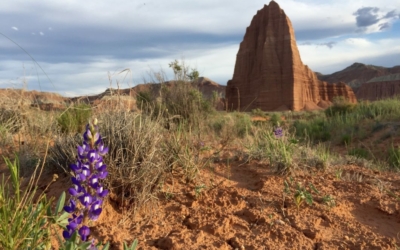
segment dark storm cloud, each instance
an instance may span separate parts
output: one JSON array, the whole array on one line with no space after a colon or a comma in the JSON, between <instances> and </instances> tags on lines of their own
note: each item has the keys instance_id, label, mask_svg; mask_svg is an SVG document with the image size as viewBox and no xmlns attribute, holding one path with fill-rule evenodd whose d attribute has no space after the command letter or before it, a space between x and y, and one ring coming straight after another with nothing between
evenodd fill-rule
<instances>
[{"instance_id":1,"label":"dark storm cloud","mask_svg":"<svg viewBox=\"0 0 400 250\"><path fill-rule=\"evenodd\" d=\"M396 10L393 10L389 12L383 17L386 18L400 18L400 14L398 14Z\"/></svg>"},{"instance_id":2,"label":"dark storm cloud","mask_svg":"<svg viewBox=\"0 0 400 250\"><path fill-rule=\"evenodd\" d=\"M390 26L390 20L400 18L400 14L398 14L396 10L388 11L385 15L381 16L379 12L379 8L375 7L362 7L352 14L357 17L356 18L356 25L360 28L359 32L363 30L367 27L375 24L379 22L380 21L386 20L388 21L380 24L379 25L379 30L383 30L389 28Z\"/></svg>"},{"instance_id":3,"label":"dark storm cloud","mask_svg":"<svg viewBox=\"0 0 400 250\"><path fill-rule=\"evenodd\" d=\"M379 8L375 7L364 7L357 10L357 11L352 14L356 16L356 22L358 27L366 27L377 23L380 19L378 14Z\"/></svg>"}]
</instances>

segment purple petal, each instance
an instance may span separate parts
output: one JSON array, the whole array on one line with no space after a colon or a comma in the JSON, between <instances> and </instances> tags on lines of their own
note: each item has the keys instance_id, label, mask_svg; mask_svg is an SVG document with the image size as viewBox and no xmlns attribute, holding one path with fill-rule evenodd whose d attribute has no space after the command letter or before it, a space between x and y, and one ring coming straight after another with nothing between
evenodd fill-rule
<instances>
[{"instance_id":1,"label":"purple petal","mask_svg":"<svg viewBox=\"0 0 400 250\"><path fill-rule=\"evenodd\" d=\"M76 207L76 203L72 198L70 201L70 205L68 206L64 206L64 211L68 212L66 213L71 213L75 211Z\"/></svg>"},{"instance_id":2,"label":"purple petal","mask_svg":"<svg viewBox=\"0 0 400 250\"><path fill-rule=\"evenodd\" d=\"M75 230L78 226L79 225L76 221L72 219L68 219L69 223L66 227L68 231L75 231Z\"/></svg>"},{"instance_id":3,"label":"purple petal","mask_svg":"<svg viewBox=\"0 0 400 250\"><path fill-rule=\"evenodd\" d=\"M100 185L99 183L99 179L97 175L95 174L93 175L92 175L89 181L90 186L95 189Z\"/></svg>"},{"instance_id":4,"label":"purple petal","mask_svg":"<svg viewBox=\"0 0 400 250\"><path fill-rule=\"evenodd\" d=\"M76 164L70 164L70 169L76 173L77 172L81 170L80 165L79 167L79 163L78 165Z\"/></svg>"},{"instance_id":5,"label":"purple petal","mask_svg":"<svg viewBox=\"0 0 400 250\"><path fill-rule=\"evenodd\" d=\"M83 135L85 141L90 141L88 140L92 139L92 134L90 130L91 129L87 129Z\"/></svg>"},{"instance_id":6,"label":"purple petal","mask_svg":"<svg viewBox=\"0 0 400 250\"><path fill-rule=\"evenodd\" d=\"M85 150L86 145L85 144L82 146L78 146L77 149L78 154L79 158L83 159L85 156L87 152Z\"/></svg>"},{"instance_id":7,"label":"purple petal","mask_svg":"<svg viewBox=\"0 0 400 250\"><path fill-rule=\"evenodd\" d=\"M103 197L107 196L109 192L108 190L104 190L102 186L100 186L96 191L99 197Z\"/></svg>"},{"instance_id":8,"label":"purple petal","mask_svg":"<svg viewBox=\"0 0 400 250\"><path fill-rule=\"evenodd\" d=\"M84 177L89 177L91 173L90 174L90 169L85 167L83 167L82 170L82 174L86 176Z\"/></svg>"},{"instance_id":9,"label":"purple petal","mask_svg":"<svg viewBox=\"0 0 400 250\"><path fill-rule=\"evenodd\" d=\"M73 233L66 230L65 231L64 229L63 234L64 239L68 240L69 239L71 238L72 234Z\"/></svg>"},{"instance_id":10,"label":"purple petal","mask_svg":"<svg viewBox=\"0 0 400 250\"><path fill-rule=\"evenodd\" d=\"M74 187L68 189L70 195L75 196L76 196L80 193L79 188L78 186L74 184Z\"/></svg>"},{"instance_id":11,"label":"purple petal","mask_svg":"<svg viewBox=\"0 0 400 250\"><path fill-rule=\"evenodd\" d=\"M77 178L73 177L71 179L72 183L76 185L80 185L81 183Z\"/></svg>"},{"instance_id":12,"label":"purple petal","mask_svg":"<svg viewBox=\"0 0 400 250\"><path fill-rule=\"evenodd\" d=\"M100 172L101 172L105 171L107 166L101 161L99 162L97 162L95 166L95 169Z\"/></svg>"},{"instance_id":13,"label":"purple petal","mask_svg":"<svg viewBox=\"0 0 400 250\"><path fill-rule=\"evenodd\" d=\"M99 171L98 176L100 179L105 179L107 177L108 173L107 171L102 171L104 172L100 172Z\"/></svg>"},{"instance_id":14,"label":"purple petal","mask_svg":"<svg viewBox=\"0 0 400 250\"><path fill-rule=\"evenodd\" d=\"M94 202L91 207L89 211L89 217L92 221L96 221L101 213L102 212L102 208L101 207L102 202L103 201L99 200L95 202Z\"/></svg>"},{"instance_id":15,"label":"purple petal","mask_svg":"<svg viewBox=\"0 0 400 250\"><path fill-rule=\"evenodd\" d=\"M77 224L81 224L83 220L83 215L82 214L78 216L74 215L73 216L73 217Z\"/></svg>"},{"instance_id":16,"label":"purple petal","mask_svg":"<svg viewBox=\"0 0 400 250\"><path fill-rule=\"evenodd\" d=\"M87 208L92 202L93 200L92 196L89 194L87 193L79 197L79 199L81 202L81 204Z\"/></svg>"},{"instance_id":17,"label":"purple petal","mask_svg":"<svg viewBox=\"0 0 400 250\"><path fill-rule=\"evenodd\" d=\"M99 143L101 141L101 137L99 133L97 132L95 132L94 139L93 139L95 143Z\"/></svg>"},{"instance_id":18,"label":"purple petal","mask_svg":"<svg viewBox=\"0 0 400 250\"><path fill-rule=\"evenodd\" d=\"M84 182L86 180L86 176L85 175L81 173L82 174L78 174L77 176L77 179L82 182Z\"/></svg>"},{"instance_id":19,"label":"purple petal","mask_svg":"<svg viewBox=\"0 0 400 250\"><path fill-rule=\"evenodd\" d=\"M99 144L97 149L98 149L99 154L103 155L107 154L109 149L107 148L109 147L105 147L103 143L101 143Z\"/></svg>"},{"instance_id":20,"label":"purple petal","mask_svg":"<svg viewBox=\"0 0 400 250\"><path fill-rule=\"evenodd\" d=\"M90 162L93 163L98 160L99 160L99 156L96 150L90 150L87 156Z\"/></svg>"},{"instance_id":21,"label":"purple petal","mask_svg":"<svg viewBox=\"0 0 400 250\"><path fill-rule=\"evenodd\" d=\"M81 237L82 241L86 241L90 233L90 231L89 227L85 226L83 226L79 229L79 233Z\"/></svg>"}]
</instances>

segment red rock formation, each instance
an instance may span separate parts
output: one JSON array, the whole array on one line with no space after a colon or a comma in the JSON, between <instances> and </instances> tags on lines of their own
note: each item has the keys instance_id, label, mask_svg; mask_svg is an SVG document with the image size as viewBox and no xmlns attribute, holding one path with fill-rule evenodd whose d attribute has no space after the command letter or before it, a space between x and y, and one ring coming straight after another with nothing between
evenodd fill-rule
<instances>
[{"instance_id":1,"label":"red rock formation","mask_svg":"<svg viewBox=\"0 0 400 250\"><path fill-rule=\"evenodd\" d=\"M324 75L319 73L317 75L320 80L330 83L340 82L344 82L351 87L355 93L357 93L357 89L363 84L367 82L376 77L380 77L398 73L400 73L400 66L396 66L389 68L379 66L362 64L363 63L355 63L340 71L335 72L331 74ZM357 94L356 94L357 98L358 98Z\"/></svg>"},{"instance_id":2,"label":"red rock formation","mask_svg":"<svg viewBox=\"0 0 400 250\"><path fill-rule=\"evenodd\" d=\"M360 100L364 100L373 101L388 98L393 97L400 94L400 81L386 81L384 82L377 82L365 83L361 85L357 92L357 96Z\"/></svg>"},{"instance_id":3,"label":"red rock formation","mask_svg":"<svg viewBox=\"0 0 400 250\"><path fill-rule=\"evenodd\" d=\"M318 80L316 75L307 66L302 63L297 46L293 29L290 20L276 2L272 1L257 12L246 31L244 38L240 45L232 80L228 81L226 95L229 109L251 110L257 108L267 111L281 109L300 110L312 106L311 103L317 104L322 100L331 101L336 95L343 95L352 102L356 102L356 98L350 87L343 84L329 84Z\"/></svg>"},{"instance_id":4,"label":"red rock formation","mask_svg":"<svg viewBox=\"0 0 400 250\"><path fill-rule=\"evenodd\" d=\"M366 83L363 83L359 88L356 93L357 98L364 100L373 101L392 97L396 96L400 94L400 74L392 74L381 77L377 77L372 79Z\"/></svg>"}]
</instances>

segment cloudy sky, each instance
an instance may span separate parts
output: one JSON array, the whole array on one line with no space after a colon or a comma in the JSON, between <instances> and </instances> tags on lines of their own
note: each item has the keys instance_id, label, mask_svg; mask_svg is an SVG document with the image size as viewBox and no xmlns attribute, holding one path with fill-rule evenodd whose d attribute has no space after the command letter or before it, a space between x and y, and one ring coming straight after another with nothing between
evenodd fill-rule
<instances>
[{"instance_id":1,"label":"cloudy sky","mask_svg":"<svg viewBox=\"0 0 400 250\"><path fill-rule=\"evenodd\" d=\"M193 68L197 68L201 75L212 79L221 84L225 84L232 76L237 52L247 27L258 10L262 8L270 0L204 0L200 1L178 0L95 0L80 1L76 0L55 1L51 0L15 0L2 2L0 10L0 88L20 88L26 85L27 89L55 92L68 96L100 93L110 86L117 88L117 81L122 89L150 80L149 73L164 70L168 78L172 78L168 63L176 59L182 59ZM400 0L276 0L291 20L295 30L296 38L302 59L312 70L327 74L341 70L355 62L391 67L400 64ZM130 69L121 73L125 69Z\"/></svg>"}]
</instances>

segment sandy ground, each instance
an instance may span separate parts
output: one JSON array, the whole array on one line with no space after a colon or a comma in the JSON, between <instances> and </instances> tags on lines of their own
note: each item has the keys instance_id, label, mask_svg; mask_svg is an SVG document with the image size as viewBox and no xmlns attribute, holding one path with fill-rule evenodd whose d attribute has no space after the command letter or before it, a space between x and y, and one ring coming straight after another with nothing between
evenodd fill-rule
<instances>
[{"instance_id":1,"label":"sandy ground","mask_svg":"<svg viewBox=\"0 0 400 250\"><path fill-rule=\"evenodd\" d=\"M228 165L220 162L213 164L211 169L202 170L196 184L186 184L183 180L179 182L179 175L170 176L162 188L164 192L158 197L156 202L139 212L135 218L116 207L118 198L114 195L106 205L100 218L92 228L93 234L100 239L111 242L111 249L122 249L122 240L130 242L137 237L139 241L139 249L396 249L396 244L400 246L400 201L393 197L390 193L400 196L400 175L391 173L382 173L351 165L331 168L325 172L300 173L293 178L293 182L300 182L305 185L312 183L320 193L312 193L315 202L310 206L304 202L298 211L291 194L284 196L284 181L290 178L274 174L267 165L254 162L244 164L236 160ZM69 186L69 178L60 178L51 188L49 195L54 195ZM322 198L328 194L334 198L335 206L329 206Z\"/></svg>"}]
</instances>

